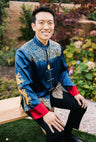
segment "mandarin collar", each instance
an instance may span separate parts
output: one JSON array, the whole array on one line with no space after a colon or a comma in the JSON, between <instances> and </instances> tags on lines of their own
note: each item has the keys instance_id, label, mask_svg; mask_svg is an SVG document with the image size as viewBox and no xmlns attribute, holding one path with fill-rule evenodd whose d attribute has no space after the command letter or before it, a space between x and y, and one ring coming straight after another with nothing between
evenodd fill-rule
<instances>
[{"instance_id":1,"label":"mandarin collar","mask_svg":"<svg viewBox=\"0 0 96 142\"><path fill-rule=\"evenodd\" d=\"M49 40L46 46L39 41L36 36L34 36L33 41L40 47L44 48L48 48L49 44Z\"/></svg>"}]
</instances>

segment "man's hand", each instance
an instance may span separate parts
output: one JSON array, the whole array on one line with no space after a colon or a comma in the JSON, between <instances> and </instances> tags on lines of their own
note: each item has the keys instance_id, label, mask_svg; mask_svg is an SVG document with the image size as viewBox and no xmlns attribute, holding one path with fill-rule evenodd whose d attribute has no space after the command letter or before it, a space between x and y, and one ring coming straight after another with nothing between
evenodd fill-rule
<instances>
[{"instance_id":1,"label":"man's hand","mask_svg":"<svg viewBox=\"0 0 96 142\"><path fill-rule=\"evenodd\" d=\"M74 97L77 101L80 106L85 109L87 106L87 102L84 97L79 94L75 96Z\"/></svg>"},{"instance_id":2,"label":"man's hand","mask_svg":"<svg viewBox=\"0 0 96 142\"><path fill-rule=\"evenodd\" d=\"M61 121L59 117L54 113L56 112L50 112L50 111L45 115L43 116L43 120L46 122L50 129L53 134L54 132L54 131L52 127L52 126L58 130L60 132L65 129L63 128L64 126L64 125Z\"/></svg>"}]
</instances>

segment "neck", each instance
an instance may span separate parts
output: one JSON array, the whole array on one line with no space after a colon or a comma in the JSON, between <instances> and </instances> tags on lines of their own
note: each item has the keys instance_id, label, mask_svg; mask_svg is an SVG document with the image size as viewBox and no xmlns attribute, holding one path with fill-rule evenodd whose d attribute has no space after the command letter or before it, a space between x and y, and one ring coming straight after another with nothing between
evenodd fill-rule
<instances>
[{"instance_id":1,"label":"neck","mask_svg":"<svg viewBox=\"0 0 96 142\"><path fill-rule=\"evenodd\" d=\"M36 37L45 47L48 43L48 40L43 40L39 39L36 35Z\"/></svg>"}]
</instances>

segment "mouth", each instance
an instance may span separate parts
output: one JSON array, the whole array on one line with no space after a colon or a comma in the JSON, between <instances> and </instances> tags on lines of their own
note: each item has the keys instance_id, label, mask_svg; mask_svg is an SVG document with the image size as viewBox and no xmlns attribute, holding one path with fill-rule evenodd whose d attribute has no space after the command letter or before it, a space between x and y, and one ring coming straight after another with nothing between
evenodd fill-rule
<instances>
[{"instance_id":1,"label":"mouth","mask_svg":"<svg viewBox=\"0 0 96 142\"><path fill-rule=\"evenodd\" d=\"M43 30L42 34L46 36L48 36L50 33L50 31L44 32Z\"/></svg>"}]
</instances>

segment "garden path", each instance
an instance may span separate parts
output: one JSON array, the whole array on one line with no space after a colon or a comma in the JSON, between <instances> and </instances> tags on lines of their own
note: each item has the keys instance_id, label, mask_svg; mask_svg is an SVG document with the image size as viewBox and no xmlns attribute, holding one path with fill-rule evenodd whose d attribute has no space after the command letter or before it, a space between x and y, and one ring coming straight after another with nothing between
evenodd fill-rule
<instances>
[{"instance_id":1,"label":"garden path","mask_svg":"<svg viewBox=\"0 0 96 142\"><path fill-rule=\"evenodd\" d=\"M89 100L87 100L88 107L87 110L82 119L79 130L93 134L95 134L96 136L96 102L92 102ZM69 112L69 110L55 108L55 111L59 116L63 122L65 125L66 123Z\"/></svg>"}]
</instances>

